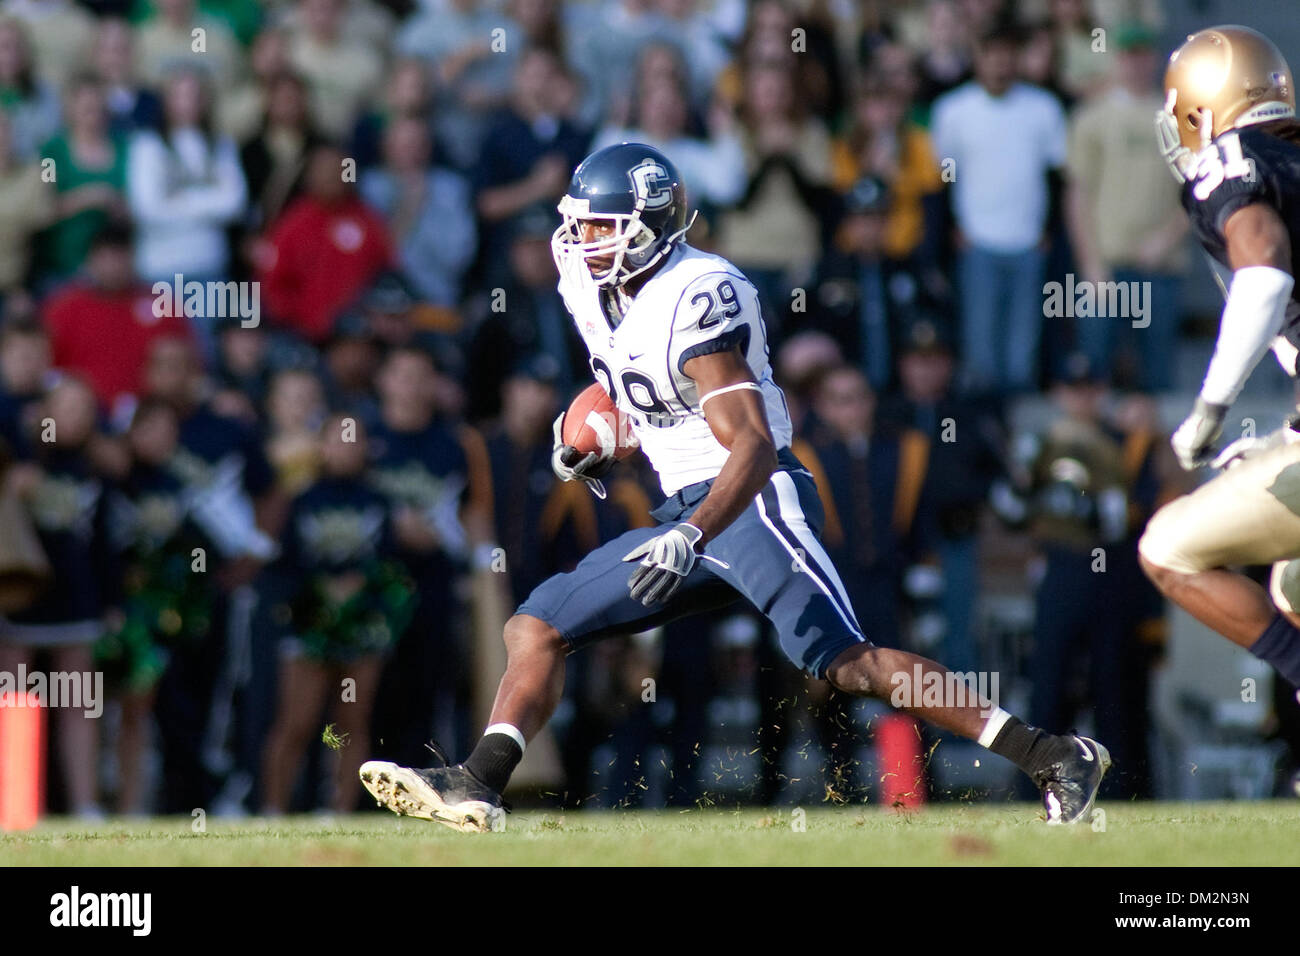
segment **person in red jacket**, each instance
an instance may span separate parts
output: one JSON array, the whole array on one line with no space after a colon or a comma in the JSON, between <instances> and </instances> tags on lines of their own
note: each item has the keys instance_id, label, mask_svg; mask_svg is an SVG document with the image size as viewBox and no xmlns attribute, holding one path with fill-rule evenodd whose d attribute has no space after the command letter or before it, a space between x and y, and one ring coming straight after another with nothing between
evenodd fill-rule
<instances>
[{"instance_id":1,"label":"person in red jacket","mask_svg":"<svg viewBox=\"0 0 1300 956\"><path fill-rule=\"evenodd\" d=\"M191 336L185 317L166 308L155 308L158 303L150 288L139 280L133 265L133 238L129 226L110 222L94 238L86 263L84 280L70 284L51 297L44 306L43 319L51 344L53 366L81 374L91 386L103 408L111 412L118 403L140 392L145 362L153 342L160 338Z\"/></svg>"},{"instance_id":2,"label":"person in red jacket","mask_svg":"<svg viewBox=\"0 0 1300 956\"><path fill-rule=\"evenodd\" d=\"M334 146L320 146L312 153L307 172L305 194L288 207L269 232L257 255L264 304L272 319L315 343L322 343L328 336L339 313L353 301L378 273L394 263L394 248L384 220L359 199L354 184L344 181L343 154Z\"/></svg>"}]
</instances>

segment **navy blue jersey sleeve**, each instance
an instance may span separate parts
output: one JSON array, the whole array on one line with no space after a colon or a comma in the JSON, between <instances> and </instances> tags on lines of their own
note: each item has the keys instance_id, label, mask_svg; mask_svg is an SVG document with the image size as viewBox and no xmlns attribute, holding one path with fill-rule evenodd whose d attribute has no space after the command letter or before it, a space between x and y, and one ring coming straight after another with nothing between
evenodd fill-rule
<instances>
[{"instance_id":1,"label":"navy blue jersey sleeve","mask_svg":"<svg viewBox=\"0 0 1300 956\"><path fill-rule=\"evenodd\" d=\"M1268 176L1263 175L1256 157L1246 157L1238 135L1228 134L1219 138L1214 147L1204 152L1193 171L1193 178L1189 181L1188 190L1193 215L1214 232L1221 235L1228 218L1237 210L1252 203L1261 202L1277 205Z\"/></svg>"},{"instance_id":2,"label":"navy blue jersey sleeve","mask_svg":"<svg viewBox=\"0 0 1300 956\"><path fill-rule=\"evenodd\" d=\"M1232 131L1219 137L1212 147L1199 156L1184 188L1183 199L1195 235L1206 252L1221 265L1231 267L1224 230L1231 216L1245 206L1261 203L1276 211L1291 237L1292 275L1300 275L1300 125L1288 122ZM1300 302L1300 287L1296 288L1292 299Z\"/></svg>"}]
</instances>

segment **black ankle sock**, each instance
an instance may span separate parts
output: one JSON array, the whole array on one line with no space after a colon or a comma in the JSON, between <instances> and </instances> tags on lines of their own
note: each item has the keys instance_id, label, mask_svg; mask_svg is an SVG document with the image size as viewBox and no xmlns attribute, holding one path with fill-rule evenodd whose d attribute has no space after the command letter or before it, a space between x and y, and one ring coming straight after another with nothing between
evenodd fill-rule
<instances>
[{"instance_id":1,"label":"black ankle sock","mask_svg":"<svg viewBox=\"0 0 1300 956\"><path fill-rule=\"evenodd\" d=\"M1251 654L1273 666L1283 678L1296 687L1300 687L1300 633L1280 611L1249 650Z\"/></svg>"},{"instance_id":2,"label":"black ankle sock","mask_svg":"<svg viewBox=\"0 0 1300 956\"><path fill-rule=\"evenodd\" d=\"M1031 776L1069 754L1073 745L1069 737L1048 734L1041 729L1025 723L1015 716L1010 716L988 749L992 752L1010 760Z\"/></svg>"},{"instance_id":3,"label":"black ankle sock","mask_svg":"<svg viewBox=\"0 0 1300 956\"><path fill-rule=\"evenodd\" d=\"M523 752L516 741L509 734L499 733L490 733L482 737L476 745L470 756L463 765L466 769L491 789L499 793L504 790L513 771L522 758Z\"/></svg>"}]
</instances>

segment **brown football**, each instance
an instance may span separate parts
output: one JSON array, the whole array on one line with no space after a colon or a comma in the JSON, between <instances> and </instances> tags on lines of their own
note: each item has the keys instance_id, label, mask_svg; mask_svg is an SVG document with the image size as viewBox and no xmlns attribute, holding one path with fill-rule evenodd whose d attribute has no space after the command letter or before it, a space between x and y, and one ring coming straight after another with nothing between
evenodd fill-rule
<instances>
[{"instance_id":1,"label":"brown football","mask_svg":"<svg viewBox=\"0 0 1300 956\"><path fill-rule=\"evenodd\" d=\"M619 412L613 401L600 384L593 383L576 396L565 413L561 431L563 441L584 453L595 452L599 455L613 455L615 460L622 460L637 450L640 445L632 432L626 416Z\"/></svg>"}]
</instances>

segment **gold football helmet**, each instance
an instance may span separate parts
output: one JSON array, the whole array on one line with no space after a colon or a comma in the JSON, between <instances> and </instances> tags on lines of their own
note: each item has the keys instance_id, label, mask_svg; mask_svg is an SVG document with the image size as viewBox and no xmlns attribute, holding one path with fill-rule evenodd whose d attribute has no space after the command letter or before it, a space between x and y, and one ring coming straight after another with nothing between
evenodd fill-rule
<instances>
[{"instance_id":1,"label":"gold football helmet","mask_svg":"<svg viewBox=\"0 0 1300 956\"><path fill-rule=\"evenodd\" d=\"M1156 129L1161 150L1179 182L1184 181L1196 156L1224 131L1295 115L1295 91L1289 66L1278 48L1263 34L1243 26L1227 25L1205 29L1191 35L1171 56L1165 73L1166 107L1156 115Z\"/></svg>"}]
</instances>

